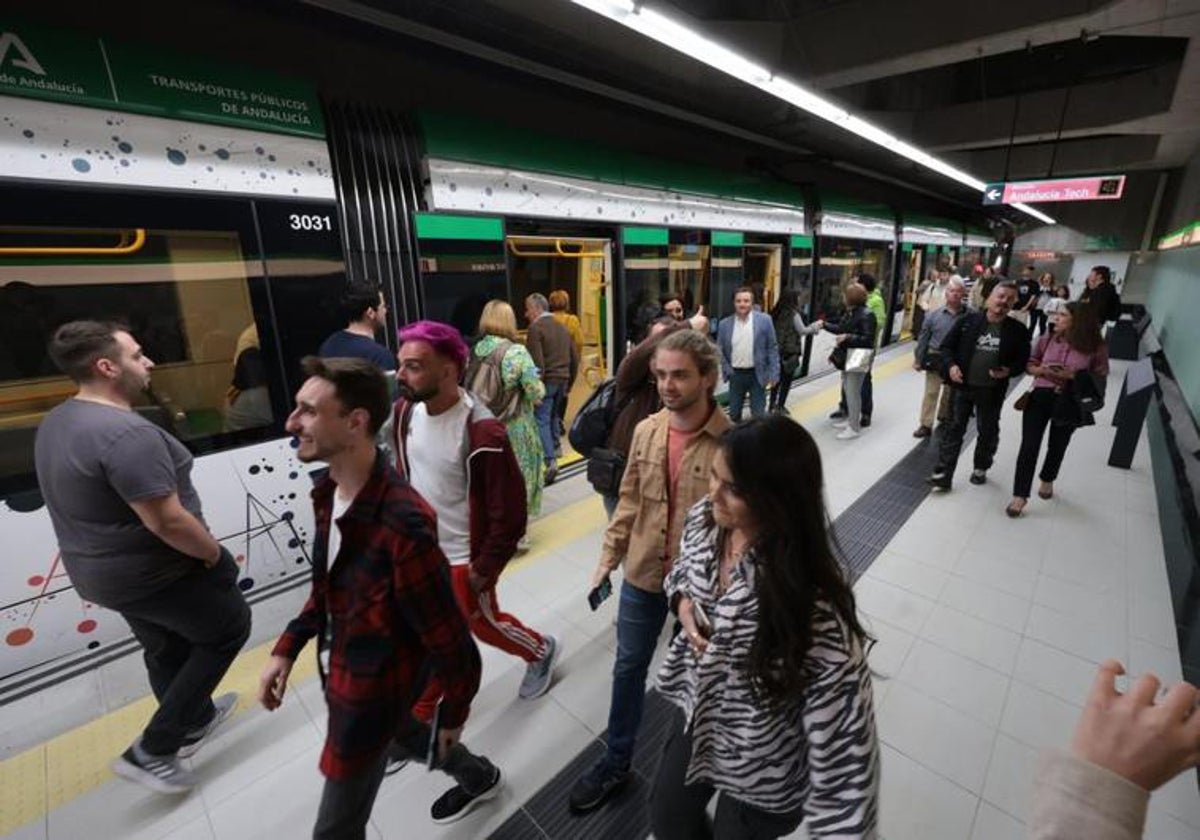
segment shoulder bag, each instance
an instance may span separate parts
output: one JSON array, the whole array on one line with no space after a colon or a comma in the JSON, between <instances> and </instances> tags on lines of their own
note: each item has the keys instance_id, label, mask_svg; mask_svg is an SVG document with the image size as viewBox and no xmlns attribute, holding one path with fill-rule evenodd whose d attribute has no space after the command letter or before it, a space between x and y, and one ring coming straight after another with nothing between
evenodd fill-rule
<instances>
[{"instance_id":1,"label":"shoulder bag","mask_svg":"<svg viewBox=\"0 0 1200 840\"><path fill-rule=\"evenodd\" d=\"M844 370L849 373L866 373L870 371L873 360L874 352L873 348L850 348L846 356L846 360Z\"/></svg>"}]
</instances>

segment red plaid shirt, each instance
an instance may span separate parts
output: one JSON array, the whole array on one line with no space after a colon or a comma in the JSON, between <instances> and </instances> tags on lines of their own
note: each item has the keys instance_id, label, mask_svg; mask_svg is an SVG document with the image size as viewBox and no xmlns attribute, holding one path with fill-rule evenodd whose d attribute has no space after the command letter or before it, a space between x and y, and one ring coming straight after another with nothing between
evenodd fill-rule
<instances>
[{"instance_id":1,"label":"red plaid shirt","mask_svg":"<svg viewBox=\"0 0 1200 840\"><path fill-rule=\"evenodd\" d=\"M319 768L330 779L346 779L362 773L380 755L422 689L430 670L437 673L445 689L440 717L442 728L456 728L464 723L480 681L480 655L452 592L447 561L437 543L436 520L430 507L380 455L369 480L340 520L342 544L331 569L326 555L335 483L327 474L312 491L316 516L312 592L300 615L290 622L272 653L295 660L309 639L316 637L323 646L329 617L333 625L328 674L320 670L329 710L328 733Z\"/></svg>"}]
</instances>

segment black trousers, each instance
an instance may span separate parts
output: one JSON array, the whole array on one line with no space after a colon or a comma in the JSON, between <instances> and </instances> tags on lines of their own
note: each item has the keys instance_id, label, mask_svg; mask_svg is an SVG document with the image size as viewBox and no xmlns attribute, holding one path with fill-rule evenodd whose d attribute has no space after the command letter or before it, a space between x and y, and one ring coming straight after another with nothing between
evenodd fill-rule
<instances>
[{"instance_id":1,"label":"black trousers","mask_svg":"<svg viewBox=\"0 0 1200 840\"><path fill-rule=\"evenodd\" d=\"M742 802L723 792L719 796L714 823L710 827L706 812L707 804L716 793L715 788L707 784L685 784L685 778L692 751L691 735L684 730L683 714L677 711L673 718L655 779L650 803L652 828L656 840L773 840L793 833L802 822L803 808L783 813L768 812Z\"/></svg>"},{"instance_id":2,"label":"black trousers","mask_svg":"<svg viewBox=\"0 0 1200 840\"><path fill-rule=\"evenodd\" d=\"M999 417L1007 393L1006 382L992 386L962 386L954 389L953 406L953 418L949 427L944 431L940 445L938 462L935 471L953 475L957 465L972 412L975 413L978 434L974 451L973 463L975 470L990 470L999 441Z\"/></svg>"},{"instance_id":3,"label":"black trousers","mask_svg":"<svg viewBox=\"0 0 1200 840\"><path fill-rule=\"evenodd\" d=\"M375 763L360 775L344 780L325 780L313 834L314 840L363 840L375 799L384 776L388 758L405 759L425 762L432 729L409 714L400 732ZM445 761L434 767L449 775L468 793L482 791L493 778L495 768L487 759L473 754L459 742L450 751Z\"/></svg>"},{"instance_id":4,"label":"black trousers","mask_svg":"<svg viewBox=\"0 0 1200 840\"><path fill-rule=\"evenodd\" d=\"M1052 482L1056 480L1069 443L1075 429L1075 424L1052 423L1058 395L1050 388L1037 388L1032 393L1022 419L1022 439L1017 461L1013 487L1013 496L1023 498L1029 498L1038 456L1046 430L1049 425L1049 442L1039 478L1043 481Z\"/></svg>"},{"instance_id":5,"label":"black trousers","mask_svg":"<svg viewBox=\"0 0 1200 840\"><path fill-rule=\"evenodd\" d=\"M768 411L783 410L786 406L786 401L796 371L800 362L799 357L789 357L781 360L780 379L776 386L769 394Z\"/></svg>"},{"instance_id":6,"label":"black trousers","mask_svg":"<svg viewBox=\"0 0 1200 840\"><path fill-rule=\"evenodd\" d=\"M1038 335L1045 334L1047 330L1049 321L1046 312L1036 309L1031 312L1030 333L1032 338L1034 333L1035 328L1038 328Z\"/></svg>"},{"instance_id":7,"label":"black trousers","mask_svg":"<svg viewBox=\"0 0 1200 840\"><path fill-rule=\"evenodd\" d=\"M212 570L201 567L149 597L115 607L142 646L150 684L159 705L142 734L141 748L153 755L172 755L178 750L188 732L210 722L215 711L210 697L247 639L251 628L251 611L237 585L238 569L231 555L225 551L220 561Z\"/></svg>"}]
</instances>

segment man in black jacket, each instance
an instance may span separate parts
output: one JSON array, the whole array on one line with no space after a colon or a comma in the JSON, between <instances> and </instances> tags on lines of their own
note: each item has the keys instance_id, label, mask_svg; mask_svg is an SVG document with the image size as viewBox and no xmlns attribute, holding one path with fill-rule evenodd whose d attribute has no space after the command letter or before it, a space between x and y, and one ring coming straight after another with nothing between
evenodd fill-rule
<instances>
[{"instance_id":1,"label":"man in black jacket","mask_svg":"<svg viewBox=\"0 0 1200 840\"><path fill-rule=\"evenodd\" d=\"M1018 297L1015 285L1006 281L997 284L989 295L984 312L971 312L959 319L942 342L943 377L954 388L953 419L941 440L938 463L927 481L936 488L949 491L972 410L976 413L978 435L974 453L974 466L970 479L973 484L984 484L999 442L999 419L1010 377L1023 372L1029 356L1029 336L1024 326L1007 315Z\"/></svg>"},{"instance_id":2,"label":"man in black jacket","mask_svg":"<svg viewBox=\"0 0 1200 840\"><path fill-rule=\"evenodd\" d=\"M1111 281L1111 269L1107 266L1101 265L1093 267L1086 280L1086 286L1080 298L1081 302L1093 307L1098 321L1103 326L1104 322L1117 321L1120 316L1120 297Z\"/></svg>"}]
</instances>

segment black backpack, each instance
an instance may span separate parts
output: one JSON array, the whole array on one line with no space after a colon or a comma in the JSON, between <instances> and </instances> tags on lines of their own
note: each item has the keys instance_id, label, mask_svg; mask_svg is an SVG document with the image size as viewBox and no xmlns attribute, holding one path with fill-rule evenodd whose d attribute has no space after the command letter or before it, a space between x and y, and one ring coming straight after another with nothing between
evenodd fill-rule
<instances>
[{"instance_id":1,"label":"black backpack","mask_svg":"<svg viewBox=\"0 0 1200 840\"><path fill-rule=\"evenodd\" d=\"M571 425L568 436L571 446L584 457L590 457L593 449L605 447L622 405L617 404L615 379L611 378L601 383L591 394L578 412Z\"/></svg>"}]
</instances>

